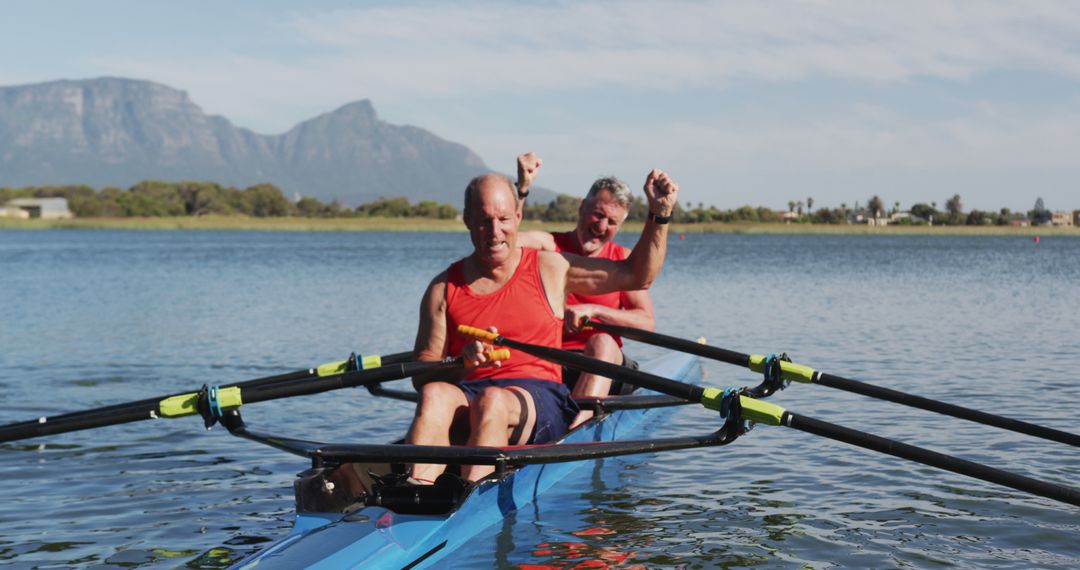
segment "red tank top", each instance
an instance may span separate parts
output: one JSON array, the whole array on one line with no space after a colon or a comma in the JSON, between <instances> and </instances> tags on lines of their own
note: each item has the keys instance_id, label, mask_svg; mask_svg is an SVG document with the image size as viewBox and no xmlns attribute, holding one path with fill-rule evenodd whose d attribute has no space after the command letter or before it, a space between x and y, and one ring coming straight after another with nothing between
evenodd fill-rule
<instances>
[{"instance_id":1,"label":"red tank top","mask_svg":"<svg viewBox=\"0 0 1080 570\"><path fill-rule=\"evenodd\" d=\"M627 306L626 293L619 291L596 295L591 295L567 293L566 305L585 304L595 304L621 310ZM556 251L570 253L584 256L574 231L561 233L553 233ZM563 342L563 348L570 350L583 350L587 339L598 331L578 333L564 333ZM624 249L612 241L603 245L595 257L605 258L618 261L625 259ZM612 335L620 347L623 345L621 337Z\"/></svg>"},{"instance_id":2,"label":"red tank top","mask_svg":"<svg viewBox=\"0 0 1080 570\"><path fill-rule=\"evenodd\" d=\"M563 320L553 314L540 277L537 250L523 247L520 263L508 282L495 292L483 295L474 292L464 280L464 260L457 261L448 268L447 301L446 311L447 317L448 355L458 356L468 340L456 333L457 325L463 324L484 329L494 326L508 338L532 344L557 347L562 344ZM537 378L561 383L561 367L553 363L511 348L511 357L498 368L480 367L468 373L466 380L485 378Z\"/></svg>"}]
</instances>

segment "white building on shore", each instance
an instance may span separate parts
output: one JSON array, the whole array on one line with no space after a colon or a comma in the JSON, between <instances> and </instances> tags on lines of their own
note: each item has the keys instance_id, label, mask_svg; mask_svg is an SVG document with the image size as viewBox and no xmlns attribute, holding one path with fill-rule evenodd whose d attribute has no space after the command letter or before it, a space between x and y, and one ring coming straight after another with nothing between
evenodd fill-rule
<instances>
[{"instance_id":1,"label":"white building on shore","mask_svg":"<svg viewBox=\"0 0 1080 570\"><path fill-rule=\"evenodd\" d=\"M20 198L9 201L0 208L0 216L27 219L35 218L48 219L64 219L73 218L73 215L69 209L67 200L63 198Z\"/></svg>"}]
</instances>

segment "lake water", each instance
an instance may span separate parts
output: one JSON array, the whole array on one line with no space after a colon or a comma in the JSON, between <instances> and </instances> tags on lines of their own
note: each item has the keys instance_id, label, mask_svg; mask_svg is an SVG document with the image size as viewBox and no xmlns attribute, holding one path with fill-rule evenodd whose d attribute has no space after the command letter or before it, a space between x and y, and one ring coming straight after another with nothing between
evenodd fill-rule
<instances>
[{"instance_id":1,"label":"lake water","mask_svg":"<svg viewBox=\"0 0 1080 570\"><path fill-rule=\"evenodd\" d=\"M463 234L192 232L0 231L0 424L289 371L344 358L351 352L386 354L412 348L420 296L431 277L470 248ZM749 353L789 352L796 361L828 372L1073 432L1080 431L1080 312L1080 238L926 237L692 235L671 242L668 263L653 290L659 331ZM484 530L454 561L458 567L589 568L840 567L1080 568L1080 509L779 427L759 426L729 447L608 460L580 470L544 500L548 508L517 513L504 524ZM305 460L203 427L195 418L118 426L0 445L0 564L18 568L127 568L218 567L240 558L289 531L292 514L292 479ZM1047 480L1074 485L1080 480L1080 450L817 386L796 385L771 399L792 411ZM248 424L273 432L326 441L386 442L405 431L411 405L348 391L245 406ZM716 428L719 418L701 409L682 408L650 432L655 435L704 434ZM705 382L719 387L758 384L754 374L725 364L704 362ZM630 354L644 360L661 350L630 343Z\"/></svg>"}]
</instances>

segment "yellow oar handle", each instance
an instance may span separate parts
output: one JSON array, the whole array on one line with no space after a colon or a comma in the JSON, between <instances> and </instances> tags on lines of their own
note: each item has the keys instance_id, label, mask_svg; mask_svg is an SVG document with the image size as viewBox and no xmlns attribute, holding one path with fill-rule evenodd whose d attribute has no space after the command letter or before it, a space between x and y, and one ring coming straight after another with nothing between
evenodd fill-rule
<instances>
[{"instance_id":1,"label":"yellow oar handle","mask_svg":"<svg viewBox=\"0 0 1080 570\"><path fill-rule=\"evenodd\" d=\"M493 333L487 330L466 325L459 325L457 329L458 334L470 339L482 342L490 343L494 343L499 336L497 333ZM489 362L485 362L485 366L489 366L495 362L509 360L511 355L510 350L506 348L501 348L484 352ZM471 363L466 362L466 367L470 369L476 367Z\"/></svg>"},{"instance_id":2,"label":"yellow oar handle","mask_svg":"<svg viewBox=\"0 0 1080 570\"><path fill-rule=\"evenodd\" d=\"M199 400L199 393L189 393L166 398L159 403L159 416L164 417L180 417L199 413L197 405ZM222 410L228 410L241 407L242 403L240 387L234 386L219 389L217 397L219 405Z\"/></svg>"},{"instance_id":3,"label":"yellow oar handle","mask_svg":"<svg viewBox=\"0 0 1080 570\"><path fill-rule=\"evenodd\" d=\"M509 361L510 357L510 349L496 349L485 352L484 355L487 356L487 361L482 366L490 366L498 362ZM471 370L481 366L473 362L465 361L464 363L465 369Z\"/></svg>"},{"instance_id":4,"label":"yellow oar handle","mask_svg":"<svg viewBox=\"0 0 1080 570\"><path fill-rule=\"evenodd\" d=\"M742 410L742 416L747 419L760 423L777 426L781 425L782 419L786 410L780 406L745 396L740 396L740 403Z\"/></svg>"},{"instance_id":5,"label":"yellow oar handle","mask_svg":"<svg viewBox=\"0 0 1080 570\"><path fill-rule=\"evenodd\" d=\"M332 362L319 365L316 369L316 374L320 377L343 373L348 371L348 367L350 360L345 360ZM375 368L382 366L382 357L379 355L360 356L357 363L359 370Z\"/></svg>"},{"instance_id":6,"label":"yellow oar handle","mask_svg":"<svg viewBox=\"0 0 1080 570\"><path fill-rule=\"evenodd\" d=\"M502 361L509 360L511 356L510 350L506 348L501 348L485 352L486 357L491 361Z\"/></svg>"},{"instance_id":7,"label":"yellow oar handle","mask_svg":"<svg viewBox=\"0 0 1080 570\"><path fill-rule=\"evenodd\" d=\"M741 415L743 419L765 424L777 426L781 425L782 418L786 410L780 406L745 396L740 396ZM704 388L701 400L702 406L720 412L724 391L716 388Z\"/></svg>"},{"instance_id":8,"label":"yellow oar handle","mask_svg":"<svg viewBox=\"0 0 1080 570\"><path fill-rule=\"evenodd\" d=\"M459 325L457 329L458 334L470 339L490 343L494 343L499 336L497 333L494 333L487 330L466 325Z\"/></svg>"},{"instance_id":9,"label":"yellow oar handle","mask_svg":"<svg viewBox=\"0 0 1080 570\"><path fill-rule=\"evenodd\" d=\"M377 355L355 355L357 368L359 370L366 370L380 367L386 364L394 364L413 359L411 351L383 356ZM321 377L345 373L350 370L349 366L353 356L349 359L322 364L315 368L316 375Z\"/></svg>"},{"instance_id":10,"label":"yellow oar handle","mask_svg":"<svg viewBox=\"0 0 1080 570\"><path fill-rule=\"evenodd\" d=\"M803 365L791 362L780 360L779 364L781 368L781 377L785 380L803 383L812 383L816 372L813 368ZM764 364L767 357L763 355L755 354L749 356L749 367L752 371L762 373L764 372Z\"/></svg>"}]
</instances>

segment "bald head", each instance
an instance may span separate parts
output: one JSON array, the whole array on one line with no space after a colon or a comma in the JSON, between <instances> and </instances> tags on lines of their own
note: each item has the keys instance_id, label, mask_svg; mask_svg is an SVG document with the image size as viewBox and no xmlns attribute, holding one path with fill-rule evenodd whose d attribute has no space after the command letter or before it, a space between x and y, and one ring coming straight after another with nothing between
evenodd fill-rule
<instances>
[{"instance_id":1,"label":"bald head","mask_svg":"<svg viewBox=\"0 0 1080 570\"><path fill-rule=\"evenodd\" d=\"M512 181L505 176L495 173L490 173L474 177L465 189L463 218L468 219L471 212L477 208L477 201L484 196L489 195L503 189L507 192L511 200L516 204L517 200L517 193Z\"/></svg>"},{"instance_id":2,"label":"bald head","mask_svg":"<svg viewBox=\"0 0 1080 570\"><path fill-rule=\"evenodd\" d=\"M512 261L518 252L516 237L522 214L513 185L506 177L494 174L477 177L466 188L463 220L468 230L475 249L473 258L481 267L494 268Z\"/></svg>"}]
</instances>

